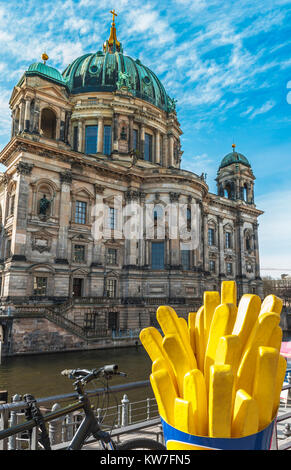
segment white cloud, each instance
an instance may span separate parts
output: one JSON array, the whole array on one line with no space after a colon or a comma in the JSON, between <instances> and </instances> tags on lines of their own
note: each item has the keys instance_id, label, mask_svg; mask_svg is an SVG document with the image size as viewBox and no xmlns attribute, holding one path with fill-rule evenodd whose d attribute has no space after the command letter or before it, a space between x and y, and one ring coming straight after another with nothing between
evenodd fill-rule
<instances>
[{"instance_id":1,"label":"white cloud","mask_svg":"<svg viewBox=\"0 0 291 470\"><path fill-rule=\"evenodd\" d=\"M253 119L255 116L266 113L272 109L276 104L276 102L271 100L269 100L259 108L253 110L249 116L250 119Z\"/></svg>"}]
</instances>

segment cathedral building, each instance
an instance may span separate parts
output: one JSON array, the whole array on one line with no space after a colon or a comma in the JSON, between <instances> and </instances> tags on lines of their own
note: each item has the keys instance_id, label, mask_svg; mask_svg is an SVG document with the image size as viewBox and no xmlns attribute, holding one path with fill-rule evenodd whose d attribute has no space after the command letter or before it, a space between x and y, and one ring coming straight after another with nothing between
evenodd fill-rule
<instances>
[{"instance_id":1,"label":"cathedral building","mask_svg":"<svg viewBox=\"0 0 291 470\"><path fill-rule=\"evenodd\" d=\"M183 317L200 307L204 290L219 290L222 280L235 279L240 293L262 293L259 264L258 217L262 212L256 208L254 200L254 176L249 160L234 147L221 161L217 174L217 194L210 193L205 177L182 169L181 130L176 111L175 103L153 71L139 61L125 55L116 33L115 10L109 38L98 52L86 54L77 58L61 73L47 63L49 58L44 53L41 61L29 66L13 90L10 102L12 120L11 139L0 154L0 161L6 168L0 177L1 256L1 300L0 331L5 355L84 349L128 345L137 340L139 329L155 323L156 308L160 305L170 305ZM179 231L172 231L171 213L184 213L184 229L194 235L195 243L185 240ZM129 216L128 208L137 207L139 212L137 220L138 236L131 236L122 229Z\"/></svg>"}]
</instances>

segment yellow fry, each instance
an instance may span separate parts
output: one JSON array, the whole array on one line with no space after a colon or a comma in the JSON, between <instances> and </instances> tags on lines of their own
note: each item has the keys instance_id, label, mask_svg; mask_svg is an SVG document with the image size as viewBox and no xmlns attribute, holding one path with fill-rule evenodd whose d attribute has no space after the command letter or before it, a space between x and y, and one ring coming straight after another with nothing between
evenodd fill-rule
<instances>
[{"instance_id":1,"label":"yellow fry","mask_svg":"<svg viewBox=\"0 0 291 470\"><path fill-rule=\"evenodd\" d=\"M204 294L204 305L203 303L204 309L204 341L206 346L207 344L209 333L211 322L216 308L220 303L220 296L219 292L213 291L205 291Z\"/></svg>"},{"instance_id":2,"label":"yellow fry","mask_svg":"<svg viewBox=\"0 0 291 470\"><path fill-rule=\"evenodd\" d=\"M204 332L204 306L200 307L197 313L195 323L195 345L197 365L201 372L204 372L204 359L205 353Z\"/></svg>"},{"instance_id":3,"label":"yellow fry","mask_svg":"<svg viewBox=\"0 0 291 470\"><path fill-rule=\"evenodd\" d=\"M266 296L262 303L260 311L260 315L261 315L268 312L274 312L279 314L280 316L282 309L283 305L283 301L278 297L274 296L276 295L271 294L271 295Z\"/></svg>"},{"instance_id":4,"label":"yellow fry","mask_svg":"<svg viewBox=\"0 0 291 470\"><path fill-rule=\"evenodd\" d=\"M183 398L190 403L190 407L194 422L193 434L202 436L206 436L208 432L208 419L207 398L205 382L204 377L202 373L199 369L193 369L193 370L184 375Z\"/></svg>"},{"instance_id":5,"label":"yellow fry","mask_svg":"<svg viewBox=\"0 0 291 470\"><path fill-rule=\"evenodd\" d=\"M163 340L163 347L170 361L174 371L177 378L178 387L179 393L179 397L183 397L183 384L184 376L188 371L192 369L192 362L189 357L179 336L177 335L166 335ZM197 367L196 363L194 368L198 368Z\"/></svg>"},{"instance_id":6,"label":"yellow fry","mask_svg":"<svg viewBox=\"0 0 291 470\"><path fill-rule=\"evenodd\" d=\"M259 315L261 304L261 300L259 296L252 294L244 294L241 298L238 307L237 318L233 329L232 334L240 336L242 348L244 348L245 344L256 321Z\"/></svg>"},{"instance_id":7,"label":"yellow fry","mask_svg":"<svg viewBox=\"0 0 291 470\"><path fill-rule=\"evenodd\" d=\"M232 399L233 387L233 376L230 365L212 365L210 368L209 393L209 437L230 438L231 436Z\"/></svg>"},{"instance_id":8,"label":"yellow fry","mask_svg":"<svg viewBox=\"0 0 291 470\"><path fill-rule=\"evenodd\" d=\"M220 337L218 343L215 356L215 364L227 364L231 365L233 376L234 374L234 381L236 381L236 377L237 371L239 365L241 350L241 345L240 338L236 335L227 335Z\"/></svg>"},{"instance_id":9,"label":"yellow fry","mask_svg":"<svg viewBox=\"0 0 291 470\"><path fill-rule=\"evenodd\" d=\"M174 410L175 400L177 396L176 391L173 385L170 377L167 370L163 369L155 372L150 375L150 380L151 384L157 403L160 416L170 425L174 426Z\"/></svg>"},{"instance_id":10,"label":"yellow fry","mask_svg":"<svg viewBox=\"0 0 291 470\"><path fill-rule=\"evenodd\" d=\"M184 322L181 322L177 314L174 309L169 306L158 306L156 317L165 335L170 334L178 335L180 338L185 348L192 366L191 368L196 368L196 361L190 343L188 332L185 328Z\"/></svg>"},{"instance_id":11,"label":"yellow fry","mask_svg":"<svg viewBox=\"0 0 291 470\"><path fill-rule=\"evenodd\" d=\"M273 330L270 337L268 344L268 346L273 347L279 350L280 352L281 347L283 334L282 330L280 326L276 326Z\"/></svg>"},{"instance_id":12,"label":"yellow fry","mask_svg":"<svg viewBox=\"0 0 291 470\"><path fill-rule=\"evenodd\" d=\"M259 412L259 431L263 429L270 424L272 418L274 401L275 399L276 389L275 385L276 381L279 353L277 349L263 346L258 348L257 360L254 380L254 384L252 396L256 400Z\"/></svg>"},{"instance_id":13,"label":"yellow fry","mask_svg":"<svg viewBox=\"0 0 291 470\"><path fill-rule=\"evenodd\" d=\"M284 380L285 374L286 374L287 362L285 358L281 355L279 355L278 362L277 373L275 383L274 399L272 413L272 418L273 420L276 415L280 404L280 397Z\"/></svg>"},{"instance_id":14,"label":"yellow fry","mask_svg":"<svg viewBox=\"0 0 291 470\"><path fill-rule=\"evenodd\" d=\"M166 366L177 392L178 392L177 378L176 377L170 362L162 346L162 342L163 338L157 329L153 327L148 327L141 330L140 335L140 340L153 363L159 359L164 359Z\"/></svg>"},{"instance_id":15,"label":"yellow fry","mask_svg":"<svg viewBox=\"0 0 291 470\"><path fill-rule=\"evenodd\" d=\"M189 402L180 398L176 398L174 408L174 418L175 428L183 432L187 433L194 434L195 431L193 414L191 412L191 408Z\"/></svg>"},{"instance_id":16,"label":"yellow fry","mask_svg":"<svg viewBox=\"0 0 291 470\"><path fill-rule=\"evenodd\" d=\"M248 394L244 390L240 389L236 392L231 432L231 437L238 438L246 436L257 433L258 431L259 418L258 413L258 407L256 401Z\"/></svg>"},{"instance_id":17,"label":"yellow fry","mask_svg":"<svg viewBox=\"0 0 291 470\"><path fill-rule=\"evenodd\" d=\"M196 354L195 339L195 324L197 313L198 312L190 312L188 315L188 327L190 343L192 349L194 354Z\"/></svg>"},{"instance_id":18,"label":"yellow fry","mask_svg":"<svg viewBox=\"0 0 291 470\"><path fill-rule=\"evenodd\" d=\"M208 341L205 354L204 369L204 373L206 388L208 391L209 377L209 372L210 366L214 364L218 343L221 336L227 335L231 333L236 319L237 311L237 307L233 304L220 304L215 310L210 327Z\"/></svg>"},{"instance_id":19,"label":"yellow fry","mask_svg":"<svg viewBox=\"0 0 291 470\"><path fill-rule=\"evenodd\" d=\"M242 355L237 374L236 388L245 390L247 393L252 394L253 384L257 359L257 354L259 346L268 346L271 335L275 327L279 324L280 318L279 314L275 313L266 313L260 316L259 316L248 339L245 349Z\"/></svg>"},{"instance_id":20,"label":"yellow fry","mask_svg":"<svg viewBox=\"0 0 291 470\"><path fill-rule=\"evenodd\" d=\"M236 282L234 281L222 281L221 286L221 304L230 303L237 305L237 289Z\"/></svg>"}]
</instances>

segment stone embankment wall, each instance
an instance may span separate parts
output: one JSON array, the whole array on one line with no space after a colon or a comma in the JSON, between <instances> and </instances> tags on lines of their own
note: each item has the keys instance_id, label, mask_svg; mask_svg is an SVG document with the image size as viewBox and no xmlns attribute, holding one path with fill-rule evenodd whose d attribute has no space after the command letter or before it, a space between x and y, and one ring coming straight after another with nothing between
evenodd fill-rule
<instances>
[{"instance_id":1,"label":"stone embankment wall","mask_svg":"<svg viewBox=\"0 0 291 470\"><path fill-rule=\"evenodd\" d=\"M9 353L12 354L17 354L54 352L68 350L76 350L86 348L87 342L77 336L72 334L44 318L23 318L19 319L14 319L13 322L11 334L11 345Z\"/></svg>"}]
</instances>

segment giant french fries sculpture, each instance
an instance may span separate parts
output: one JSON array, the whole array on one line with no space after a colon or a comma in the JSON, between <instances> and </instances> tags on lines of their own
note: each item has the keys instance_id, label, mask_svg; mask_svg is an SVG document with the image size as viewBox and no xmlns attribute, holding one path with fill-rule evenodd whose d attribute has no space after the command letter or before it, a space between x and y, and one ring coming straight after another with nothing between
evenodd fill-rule
<instances>
[{"instance_id":1,"label":"giant french fries sculpture","mask_svg":"<svg viewBox=\"0 0 291 470\"><path fill-rule=\"evenodd\" d=\"M282 301L274 295L268 295L262 302L256 294L243 294L237 306L237 290L235 281L223 281L221 287L221 292L205 292L202 305L197 312L189 312L188 322L183 318L179 318L174 309L168 306L160 306L157 310L157 319L164 336L156 329L152 327L143 329L140 334L140 339L152 361L152 369L150 380L157 402L164 429L168 449L191 449L212 448L211 439L222 449L226 441L234 443L231 448L254 448L247 437L260 436L267 430L270 437L280 401L280 393L286 371L286 361L280 354L282 331L279 325ZM208 444L193 442L192 437L207 439ZM179 438L175 438L175 432L180 433Z\"/></svg>"}]
</instances>

